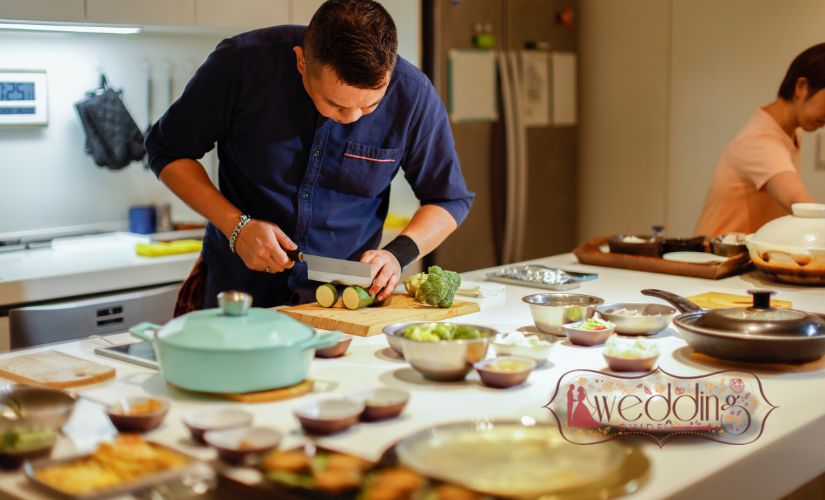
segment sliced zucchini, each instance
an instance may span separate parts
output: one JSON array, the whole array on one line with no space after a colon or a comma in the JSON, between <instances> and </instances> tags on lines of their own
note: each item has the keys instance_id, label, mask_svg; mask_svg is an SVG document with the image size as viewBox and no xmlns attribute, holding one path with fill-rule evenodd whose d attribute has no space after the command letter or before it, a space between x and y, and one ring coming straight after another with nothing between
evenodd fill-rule
<instances>
[{"instance_id":1,"label":"sliced zucchini","mask_svg":"<svg viewBox=\"0 0 825 500\"><path fill-rule=\"evenodd\" d=\"M372 305L375 300L374 296L370 296L366 289L356 285L352 285L345 288L342 295L344 306L349 309L354 310L363 308Z\"/></svg>"},{"instance_id":2,"label":"sliced zucchini","mask_svg":"<svg viewBox=\"0 0 825 500\"><path fill-rule=\"evenodd\" d=\"M320 306L328 308L334 306L338 300L339 295L336 287L332 283L327 283L317 287L316 289L315 296L316 300Z\"/></svg>"}]
</instances>

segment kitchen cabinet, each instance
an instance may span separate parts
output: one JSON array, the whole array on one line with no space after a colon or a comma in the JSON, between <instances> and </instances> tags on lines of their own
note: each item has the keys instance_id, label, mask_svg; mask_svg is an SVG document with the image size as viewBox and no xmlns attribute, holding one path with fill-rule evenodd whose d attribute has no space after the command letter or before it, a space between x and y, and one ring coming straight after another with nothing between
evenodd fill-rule
<instances>
[{"instance_id":1,"label":"kitchen cabinet","mask_svg":"<svg viewBox=\"0 0 825 500\"><path fill-rule=\"evenodd\" d=\"M325 0L289 0L290 8L290 24L304 25L308 25L313 15L323 2Z\"/></svg>"},{"instance_id":2,"label":"kitchen cabinet","mask_svg":"<svg viewBox=\"0 0 825 500\"><path fill-rule=\"evenodd\" d=\"M236 0L230 4L223 0L195 0L194 9L195 26L204 27L235 28L244 29L251 29L290 23L289 6L286 0Z\"/></svg>"},{"instance_id":3,"label":"kitchen cabinet","mask_svg":"<svg viewBox=\"0 0 825 500\"><path fill-rule=\"evenodd\" d=\"M140 25L155 25L188 26L194 25L194 0L142 0L138 2L131 0L86 0L86 16L85 20L89 22Z\"/></svg>"},{"instance_id":4,"label":"kitchen cabinet","mask_svg":"<svg viewBox=\"0 0 825 500\"><path fill-rule=\"evenodd\" d=\"M85 11L84 4L84 0L28 0L24 1L16 0L0 0L0 19L23 20L68 21L83 21Z\"/></svg>"}]
</instances>

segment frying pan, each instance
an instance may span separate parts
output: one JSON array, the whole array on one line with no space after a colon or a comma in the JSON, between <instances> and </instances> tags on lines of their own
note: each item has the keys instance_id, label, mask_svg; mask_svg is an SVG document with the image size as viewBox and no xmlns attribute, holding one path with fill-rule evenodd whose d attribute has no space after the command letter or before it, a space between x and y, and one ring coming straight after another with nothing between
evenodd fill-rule
<instances>
[{"instance_id":1,"label":"frying pan","mask_svg":"<svg viewBox=\"0 0 825 500\"><path fill-rule=\"evenodd\" d=\"M825 318L820 314L808 313L792 309L770 307L770 296L775 292L763 290L748 290L753 297L753 306L713 310L704 310L683 297L662 290L646 289L640 293L666 300L682 313L673 320L681 336L694 350L719 359L760 363L801 363L816 360L825 355Z\"/></svg>"}]
</instances>

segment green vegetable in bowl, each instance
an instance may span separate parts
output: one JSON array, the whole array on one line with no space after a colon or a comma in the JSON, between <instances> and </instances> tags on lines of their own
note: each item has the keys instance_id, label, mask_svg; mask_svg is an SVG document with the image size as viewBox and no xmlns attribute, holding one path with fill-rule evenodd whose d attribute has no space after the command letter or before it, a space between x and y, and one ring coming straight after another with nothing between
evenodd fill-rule
<instances>
[{"instance_id":1,"label":"green vegetable in bowl","mask_svg":"<svg viewBox=\"0 0 825 500\"><path fill-rule=\"evenodd\" d=\"M52 445L56 440L56 435L53 431L46 429L40 429L22 430L17 428L13 428L3 432L0 436L0 450L5 451L23 451L41 448Z\"/></svg>"},{"instance_id":2,"label":"green vegetable in bowl","mask_svg":"<svg viewBox=\"0 0 825 500\"><path fill-rule=\"evenodd\" d=\"M456 292L461 284L461 279L459 274L455 272L445 270L438 266L430 266L426 273L418 273L409 277L404 280L404 284L408 293L420 302L435 306L442 308L446 308L452 306Z\"/></svg>"},{"instance_id":3,"label":"green vegetable in bowl","mask_svg":"<svg viewBox=\"0 0 825 500\"><path fill-rule=\"evenodd\" d=\"M449 323L425 323L408 326L404 331L402 336L412 340L438 342L436 341L467 339L477 339L483 336L481 332L478 328L468 325L457 325Z\"/></svg>"},{"instance_id":4,"label":"green vegetable in bowl","mask_svg":"<svg viewBox=\"0 0 825 500\"><path fill-rule=\"evenodd\" d=\"M457 327L453 339L477 339L483 337L479 329L475 327L468 325L461 325Z\"/></svg>"},{"instance_id":5,"label":"green vegetable in bowl","mask_svg":"<svg viewBox=\"0 0 825 500\"><path fill-rule=\"evenodd\" d=\"M606 330L613 327L613 324L605 321L600 320L594 317L591 317L586 320L579 323L573 327L580 330L584 330L599 331Z\"/></svg>"}]
</instances>

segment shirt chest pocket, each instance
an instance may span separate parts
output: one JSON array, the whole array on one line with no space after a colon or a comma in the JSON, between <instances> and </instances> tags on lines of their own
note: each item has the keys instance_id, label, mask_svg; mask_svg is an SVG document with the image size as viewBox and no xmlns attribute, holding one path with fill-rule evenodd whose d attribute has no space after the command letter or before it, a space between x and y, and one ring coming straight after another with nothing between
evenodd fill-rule
<instances>
[{"instance_id":1,"label":"shirt chest pocket","mask_svg":"<svg viewBox=\"0 0 825 500\"><path fill-rule=\"evenodd\" d=\"M376 197L388 188L399 163L400 155L400 150L396 148L385 149L351 142L347 142L343 155L340 161L336 189L346 193L364 197Z\"/></svg>"}]
</instances>

